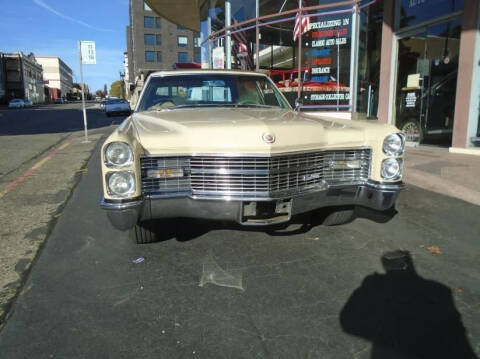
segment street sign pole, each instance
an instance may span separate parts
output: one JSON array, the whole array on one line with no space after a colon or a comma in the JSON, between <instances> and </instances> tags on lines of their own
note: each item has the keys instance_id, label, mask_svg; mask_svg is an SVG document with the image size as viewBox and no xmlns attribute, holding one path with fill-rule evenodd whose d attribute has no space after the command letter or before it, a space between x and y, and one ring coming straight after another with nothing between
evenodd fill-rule
<instances>
[{"instance_id":1,"label":"street sign pole","mask_svg":"<svg viewBox=\"0 0 480 359\"><path fill-rule=\"evenodd\" d=\"M88 129L87 123L87 119L85 103L84 83L83 76L82 55L81 46L81 42L79 42L79 56L80 76L81 85L82 101L83 112L84 128L84 132L85 138L83 142L83 143L87 143L89 142L88 138L88 134L87 127Z\"/></svg>"}]
</instances>

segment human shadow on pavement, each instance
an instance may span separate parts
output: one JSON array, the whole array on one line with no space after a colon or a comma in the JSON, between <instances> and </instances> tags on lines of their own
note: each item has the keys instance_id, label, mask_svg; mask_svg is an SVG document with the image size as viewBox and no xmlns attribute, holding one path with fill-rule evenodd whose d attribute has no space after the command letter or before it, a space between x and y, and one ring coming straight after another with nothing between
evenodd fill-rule
<instances>
[{"instance_id":1,"label":"human shadow on pavement","mask_svg":"<svg viewBox=\"0 0 480 359\"><path fill-rule=\"evenodd\" d=\"M347 333L372 341L371 359L389 359L460 358L464 359L477 358L467 338L466 331L460 315L455 306L451 290L446 286L438 282L422 278L416 272L409 252L397 250L383 254L382 261L386 274L375 273L366 277L360 287L354 291L340 313L341 328Z\"/></svg>"}]
</instances>

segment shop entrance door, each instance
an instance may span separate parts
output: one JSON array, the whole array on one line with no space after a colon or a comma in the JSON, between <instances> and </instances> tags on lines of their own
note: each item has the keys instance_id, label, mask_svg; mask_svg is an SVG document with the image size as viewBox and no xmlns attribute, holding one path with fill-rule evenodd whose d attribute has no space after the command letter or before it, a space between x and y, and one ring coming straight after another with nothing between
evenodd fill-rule
<instances>
[{"instance_id":1,"label":"shop entrance door","mask_svg":"<svg viewBox=\"0 0 480 359\"><path fill-rule=\"evenodd\" d=\"M395 114L395 123L397 127L406 133L408 141L421 142L434 142L440 144L450 145L452 138L455 102L461 25L460 19L455 19L447 22L424 27L398 39L398 48Z\"/></svg>"}]
</instances>

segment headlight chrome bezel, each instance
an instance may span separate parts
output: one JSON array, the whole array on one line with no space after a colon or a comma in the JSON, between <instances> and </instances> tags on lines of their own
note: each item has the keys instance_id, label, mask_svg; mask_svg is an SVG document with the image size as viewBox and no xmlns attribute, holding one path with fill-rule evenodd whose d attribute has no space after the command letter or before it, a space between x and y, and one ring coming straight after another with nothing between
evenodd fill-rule
<instances>
[{"instance_id":1,"label":"headlight chrome bezel","mask_svg":"<svg viewBox=\"0 0 480 359\"><path fill-rule=\"evenodd\" d=\"M402 133L393 133L385 137L385 138L382 145L382 149L384 154L391 156L400 156L404 153L405 149L405 135ZM395 151L388 147L389 140L393 138L400 141L400 147L399 149Z\"/></svg>"},{"instance_id":2,"label":"headlight chrome bezel","mask_svg":"<svg viewBox=\"0 0 480 359\"><path fill-rule=\"evenodd\" d=\"M399 158L387 158L382 161L381 168L381 176L383 180L390 181L397 181L401 179L402 179L403 173L403 159ZM395 163L398 167L398 169L395 175L391 176L385 175L385 171L386 165L389 162L395 162Z\"/></svg>"},{"instance_id":3,"label":"headlight chrome bezel","mask_svg":"<svg viewBox=\"0 0 480 359\"><path fill-rule=\"evenodd\" d=\"M123 168L132 166L134 162L134 155L133 151L131 147L128 143L119 141L115 141L108 144L104 149L104 162L107 167L112 168ZM127 151L128 152L127 159L124 163L117 163L113 162L109 155L109 150L114 146L124 146L124 147Z\"/></svg>"},{"instance_id":4,"label":"headlight chrome bezel","mask_svg":"<svg viewBox=\"0 0 480 359\"><path fill-rule=\"evenodd\" d=\"M120 199L128 198L134 196L136 193L136 179L134 171L113 171L107 173L105 178L106 182L106 187L108 195L113 198ZM128 180L130 183L130 187L128 191L124 193L120 193L112 189L110 182L113 176L117 176L120 175L129 176Z\"/></svg>"}]
</instances>

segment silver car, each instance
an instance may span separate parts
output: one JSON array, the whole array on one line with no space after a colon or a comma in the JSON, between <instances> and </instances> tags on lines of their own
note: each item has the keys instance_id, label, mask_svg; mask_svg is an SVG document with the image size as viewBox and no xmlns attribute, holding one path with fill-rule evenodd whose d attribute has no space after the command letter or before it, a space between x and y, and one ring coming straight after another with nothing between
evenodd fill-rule
<instances>
[{"instance_id":1,"label":"silver car","mask_svg":"<svg viewBox=\"0 0 480 359\"><path fill-rule=\"evenodd\" d=\"M9 102L8 107L11 108L23 108L25 107L25 103L24 100L20 99L13 99Z\"/></svg>"},{"instance_id":2,"label":"silver car","mask_svg":"<svg viewBox=\"0 0 480 359\"><path fill-rule=\"evenodd\" d=\"M33 106L33 102L31 100L27 99L25 99L24 102L24 107L31 107Z\"/></svg>"},{"instance_id":3,"label":"silver car","mask_svg":"<svg viewBox=\"0 0 480 359\"><path fill-rule=\"evenodd\" d=\"M131 110L130 105L126 100L120 99L109 99L105 104L105 112L107 117L110 117L112 115L129 115L131 114Z\"/></svg>"}]
</instances>

